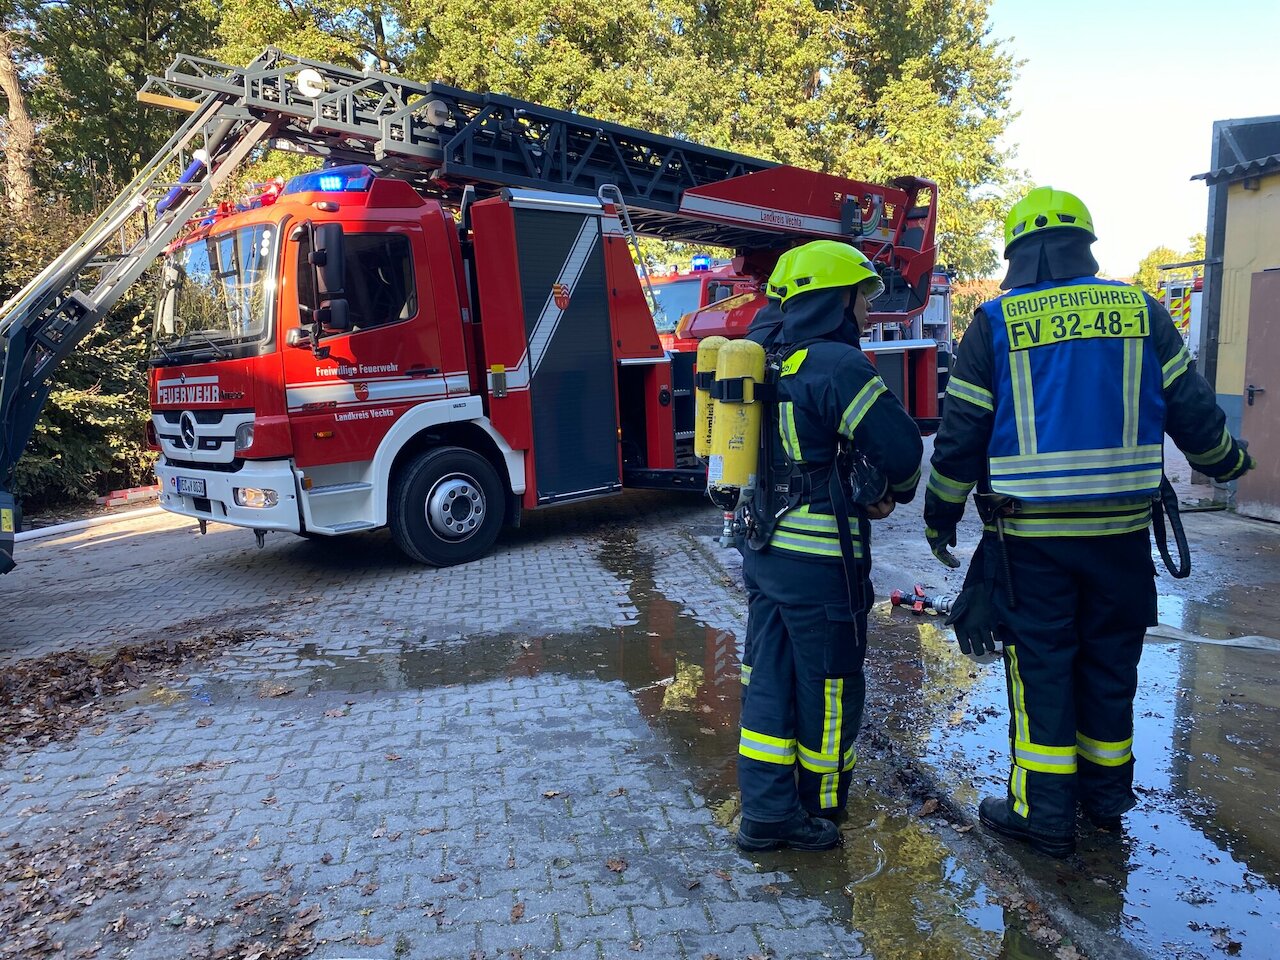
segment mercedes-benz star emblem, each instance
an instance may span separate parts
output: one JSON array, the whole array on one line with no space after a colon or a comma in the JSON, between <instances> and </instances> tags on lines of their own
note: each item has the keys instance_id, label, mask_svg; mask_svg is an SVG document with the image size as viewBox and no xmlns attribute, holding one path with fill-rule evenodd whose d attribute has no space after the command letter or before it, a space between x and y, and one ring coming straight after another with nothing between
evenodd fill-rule
<instances>
[{"instance_id":1,"label":"mercedes-benz star emblem","mask_svg":"<svg viewBox=\"0 0 1280 960\"><path fill-rule=\"evenodd\" d=\"M190 450L195 450L197 445L196 426L196 420L192 412L188 411L182 413L180 420L180 435L183 446Z\"/></svg>"}]
</instances>

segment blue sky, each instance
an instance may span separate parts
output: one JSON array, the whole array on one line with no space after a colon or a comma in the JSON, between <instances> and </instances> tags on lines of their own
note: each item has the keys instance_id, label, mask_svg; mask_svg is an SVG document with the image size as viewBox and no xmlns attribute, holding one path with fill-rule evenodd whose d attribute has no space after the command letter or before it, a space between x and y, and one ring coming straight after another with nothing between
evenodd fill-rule
<instances>
[{"instance_id":1,"label":"blue sky","mask_svg":"<svg viewBox=\"0 0 1280 960\"><path fill-rule=\"evenodd\" d=\"M1013 90L1013 107L1022 114L1009 128L1008 141L1017 151L1013 162L1036 183L1077 192L1092 211L1099 240L1093 248L1105 274L1131 276L1142 256L1161 243L1182 251L1191 235L1206 229L1207 186L1189 177L1208 170L1212 122L1217 119L1280 114L1280 0L1212 0L1205 2L1134 0L994 0L990 11L992 31L1023 64Z\"/></svg>"}]
</instances>

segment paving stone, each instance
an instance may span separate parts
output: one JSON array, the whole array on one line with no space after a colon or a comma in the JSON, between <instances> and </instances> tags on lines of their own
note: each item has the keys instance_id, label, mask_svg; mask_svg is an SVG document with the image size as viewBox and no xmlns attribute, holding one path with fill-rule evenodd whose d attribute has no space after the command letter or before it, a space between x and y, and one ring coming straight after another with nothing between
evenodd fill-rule
<instances>
[{"instance_id":1,"label":"paving stone","mask_svg":"<svg viewBox=\"0 0 1280 960\"><path fill-rule=\"evenodd\" d=\"M616 651L617 626L646 620L627 580L602 563L599 537L632 525L664 552L653 576L676 612L684 605L721 630L742 631L743 601L708 570L681 532L711 515L697 500L643 494L536 515L479 563L434 571L403 564L382 533L352 538L337 565L313 545L273 536L259 552L235 530L194 537L174 521L141 524L135 552L39 540L47 567L92 589L52 589L39 605L21 601L0 630L0 661L90 642L104 649L145 636L189 635L230 625L261 625L266 635L192 667L181 698L113 715L108 730L25 754L21 772L44 774L41 784L23 784L16 770L0 769L0 833L16 836L61 829L69 813L88 831L109 824L126 790L186 792L184 834L156 850L150 890L163 897L108 896L67 925L68 941L106 929L121 908L157 925L191 886L210 895L202 904L216 914L258 890L282 888L276 865L289 864L290 895L325 910L318 937L365 930L387 937L379 947L356 947L351 940L322 944L313 957L389 957L399 941L413 958L468 958L472 950L525 949L524 955L591 958L743 956L761 949L751 924L797 954L816 955L831 943L830 909L788 888L777 902L742 900L766 881L733 849L729 832L718 826L664 725L620 677L646 657L642 646L575 659L577 650ZM167 934L127 943L134 960L169 960L177 940ZM263 680L293 688L280 698L258 696ZM135 734L121 734L117 720L152 720ZM198 760L231 762L214 770L182 771ZM176 562L186 575L175 591L171 572ZM613 857L628 862L619 873L605 865ZM54 801L43 815L29 808Z\"/></svg>"}]
</instances>

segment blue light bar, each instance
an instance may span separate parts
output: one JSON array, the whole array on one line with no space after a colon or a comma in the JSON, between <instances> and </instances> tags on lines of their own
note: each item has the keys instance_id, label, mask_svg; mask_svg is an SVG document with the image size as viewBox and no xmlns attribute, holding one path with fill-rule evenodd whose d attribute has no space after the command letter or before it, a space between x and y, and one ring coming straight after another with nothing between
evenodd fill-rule
<instances>
[{"instance_id":1,"label":"blue light bar","mask_svg":"<svg viewBox=\"0 0 1280 960\"><path fill-rule=\"evenodd\" d=\"M708 271L711 267L711 256L704 254L697 254L692 257L691 262L692 270L696 272L701 271Z\"/></svg>"},{"instance_id":2,"label":"blue light bar","mask_svg":"<svg viewBox=\"0 0 1280 960\"><path fill-rule=\"evenodd\" d=\"M291 178L282 191L282 195L310 192L338 193L343 192L368 192L374 179L374 174L370 168L361 164L355 164L314 171Z\"/></svg>"}]
</instances>

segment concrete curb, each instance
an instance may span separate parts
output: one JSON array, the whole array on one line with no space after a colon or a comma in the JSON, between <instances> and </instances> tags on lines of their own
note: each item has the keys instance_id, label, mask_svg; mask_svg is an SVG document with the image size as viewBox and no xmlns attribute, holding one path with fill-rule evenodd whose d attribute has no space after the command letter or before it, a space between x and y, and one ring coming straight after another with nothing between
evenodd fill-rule
<instances>
[{"instance_id":1,"label":"concrete curb","mask_svg":"<svg viewBox=\"0 0 1280 960\"><path fill-rule=\"evenodd\" d=\"M139 509L117 514L91 518L23 531L16 534L15 542L23 542L51 537L86 529L158 514L164 512L160 506Z\"/></svg>"}]
</instances>

